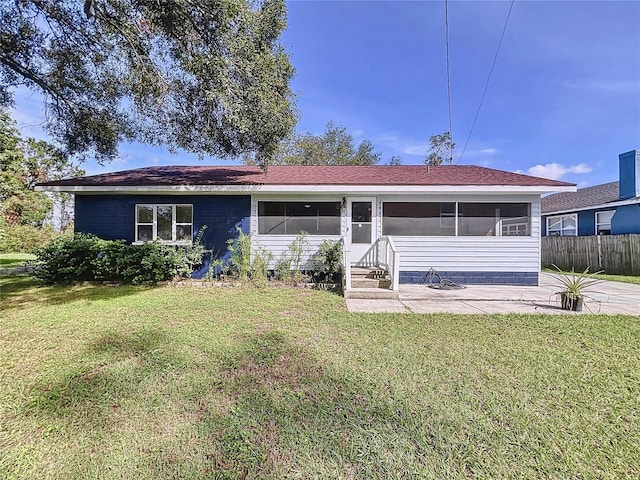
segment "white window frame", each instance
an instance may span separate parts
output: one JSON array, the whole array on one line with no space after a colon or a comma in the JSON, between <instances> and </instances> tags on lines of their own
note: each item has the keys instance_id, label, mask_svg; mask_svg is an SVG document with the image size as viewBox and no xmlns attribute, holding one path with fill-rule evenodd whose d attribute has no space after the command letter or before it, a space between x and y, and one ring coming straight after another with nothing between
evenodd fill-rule
<instances>
[{"instance_id":1,"label":"white window frame","mask_svg":"<svg viewBox=\"0 0 640 480\"><path fill-rule=\"evenodd\" d=\"M193 204L136 204L134 208L135 208L134 244L142 244L148 242L147 240L138 240L138 227L144 225L152 225L152 240L148 241L154 241L158 240L165 244L176 245L191 245L194 231L193 222ZM158 207L171 207L172 215L172 223L171 227L172 231L172 240L166 240L158 239L157 232L157 213ZM176 218L177 207L191 207L191 219L190 223L183 222L177 223ZM139 207L152 207L152 223L138 221L138 211ZM191 238L188 240L176 240L177 228L179 226L187 226L187 225L191 226Z\"/></svg>"},{"instance_id":2,"label":"white window frame","mask_svg":"<svg viewBox=\"0 0 640 480\"><path fill-rule=\"evenodd\" d=\"M615 215L616 210L612 210L604 210L595 212L595 234L598 235L600 234L600 230L602 226L607 225L609 226L608 230L611 231L611 226L613 215ZM605 223L599 222L599 215L605 213L612 213L611 219L607 222Z\"/></svg>"},{"instance_id":3,"label":"white window frame","mask_svg":"<svg viewBox=\"0 0 640 480\"><path fill-rule=\"evenodd\" d=\"M549 227L551 222L555 220L560 219L561 222L560 235L557 236L578 236L578 217L577 212L573 214L567 214L550 216L546 218L546 236L556 236L550 234L550 230ZM575 234L571 235L565 235L564 232L565 228L564 227L564 219L568 217L573 218L575 225Z\"/></svg>"}]
</instances>

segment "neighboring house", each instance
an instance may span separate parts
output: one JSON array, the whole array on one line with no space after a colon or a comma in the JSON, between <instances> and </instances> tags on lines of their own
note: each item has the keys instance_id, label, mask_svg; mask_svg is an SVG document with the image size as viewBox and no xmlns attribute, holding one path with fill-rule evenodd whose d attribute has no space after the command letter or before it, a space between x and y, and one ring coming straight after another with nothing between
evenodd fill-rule
<instances>
[{"instance_id":1,"label":"neighboring house","mask_svg":"<svg viewBox=\"0 0 640 480\"><path fill-rule=\"evenodd\" d=\"M579 236L640 233L640 150L634 150L619 155L619 181L607 183L580 189L575 192L556 193L542 198L542 218L543 236Z\"/></svg>"},{"instance_id":2,"label":"neighboring house","mask_svg":"<svg viewBox=\"0 0 640 480\"><path fill-rule=\"evenodd\" d=\"M325 238L344 241L347 265L375 264L384 249L392 248L398 257L396 283L420 283L431 268L454 281L469 284L475 283L537 285L540 268L540 200L542 194L554 191L575 192L574 184L474 166L270 166L266 171L250 166L167 166L145 168L44 183L38 186L38 190L75 193L75 229L107 239L122 239L135 243L158 239L172 244L189 243L203 225L208 225L203 243L221 257L226 253L226 240L235 236L237 225L252 236L253 248L262 247L272 252L275 260L282 256L299 233L306 232L311 254Z\"/></svg>"}]
</instances>

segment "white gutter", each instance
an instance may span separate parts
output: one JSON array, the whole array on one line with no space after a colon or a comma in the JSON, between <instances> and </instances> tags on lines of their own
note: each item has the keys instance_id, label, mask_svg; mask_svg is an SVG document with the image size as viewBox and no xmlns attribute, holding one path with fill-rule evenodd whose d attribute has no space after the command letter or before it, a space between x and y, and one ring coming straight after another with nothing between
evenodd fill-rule
<instances>
[{"instance_id":1,"label":"white gutter","mask_svg":"<svg viewBox=\"0 0 640 480\"><path fill-rule=\"evenodd\" d=\"M524 193L539 194L554 192L576 192L576 186L522 186L500 185L355 185L343 185L186 185L152 186L36 186L35 191L76 193L81 194L113 194L118 193L129 194L226 194L277 193L334 193L345 194L349 193L368 194L395 193L459 193L482 194L490 193L499 194L520 194Z\"/></svg>"}]
</instances>

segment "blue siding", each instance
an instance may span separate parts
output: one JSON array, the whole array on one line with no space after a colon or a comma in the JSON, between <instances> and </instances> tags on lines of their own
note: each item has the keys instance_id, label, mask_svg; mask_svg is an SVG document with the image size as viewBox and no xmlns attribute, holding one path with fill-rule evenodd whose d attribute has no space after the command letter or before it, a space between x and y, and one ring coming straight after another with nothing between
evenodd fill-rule
<instances>
[{"instance_id":1,"label":"blue siding","mask_svg":"<svg viewBox=\"0 0 640 480\"><path fill-rule=\"evenodd\" d=\"M620 180L619 193L620 199L624 199L636 197L640 194L640 150L634 150L619 155L619 182Z\"/></svg>"},{"instance_id":2,"label":"blue siding","mask_svg":"<svg viewBox=\"0 0 640 480\"><path fill-rule=\"evenodd\" d=\"M207 249L212 249L218 257L227 255L226 240L237 236L236 226L240 226L245 233L249 233L249 225L251 196L177 196L152 195L75 195L75 231L94 234L103 239L112 240L124 239L128 244L135 240L135 205L140 203L155 204L193 204L194 236L203 225L208 225L202 242ZM206 273L206 268L196 276L200 276Z\"/></svg>"},{"instance_id":3,"label":"blue siding","mask_svg":"<svg viewBox=\"0 0 640 480\"><path fill-rule=\"evenodd\" d=\"M595 235L595 214L596 210L587 210L578 212L578 235L581 236Z\"/></svg>"},{"instance_id":4,"label":"blue siding","mask_svg":"<svg viewBox=\"0 0 640 480\"><path fill-rule=\"evenodd\" d=\"M640 205L636 204L632 205L626 205L617 207L616 212L612 220L612 234L640 234Z\"/></svg>"}]
</instances>

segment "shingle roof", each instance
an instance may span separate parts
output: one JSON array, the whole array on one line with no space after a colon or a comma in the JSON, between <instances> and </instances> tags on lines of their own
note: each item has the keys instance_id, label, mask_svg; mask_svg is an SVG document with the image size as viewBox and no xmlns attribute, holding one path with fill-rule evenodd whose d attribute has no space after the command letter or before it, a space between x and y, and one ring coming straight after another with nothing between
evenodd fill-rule
<instances>
[{"instance_id":1,"label":"shingle roof","mask_svg":"<svg viewBox=\"0 0 640 480\"><path fill-rule=\"evenodd\" d=\"M426 185L487 185L563 187L574 184L476 166L459 166L271 166L265 171L258 167L250 166L163 166L149 167L43 183L39 186L137 186L210 185Z\"/></svg>"},{"instance_id":2,"label":"shingle roof","mask_svg":"<svg viewBox=\"0 0 640 480\"><path fill-rule=\"evenodd\" d=\"M590 187L579 189L575 192L569 192L553 194L542 198L542 213L583 209L588 207L601 205L619 200L619 182L615 181Z\"/></svg>"}]
</instances>

